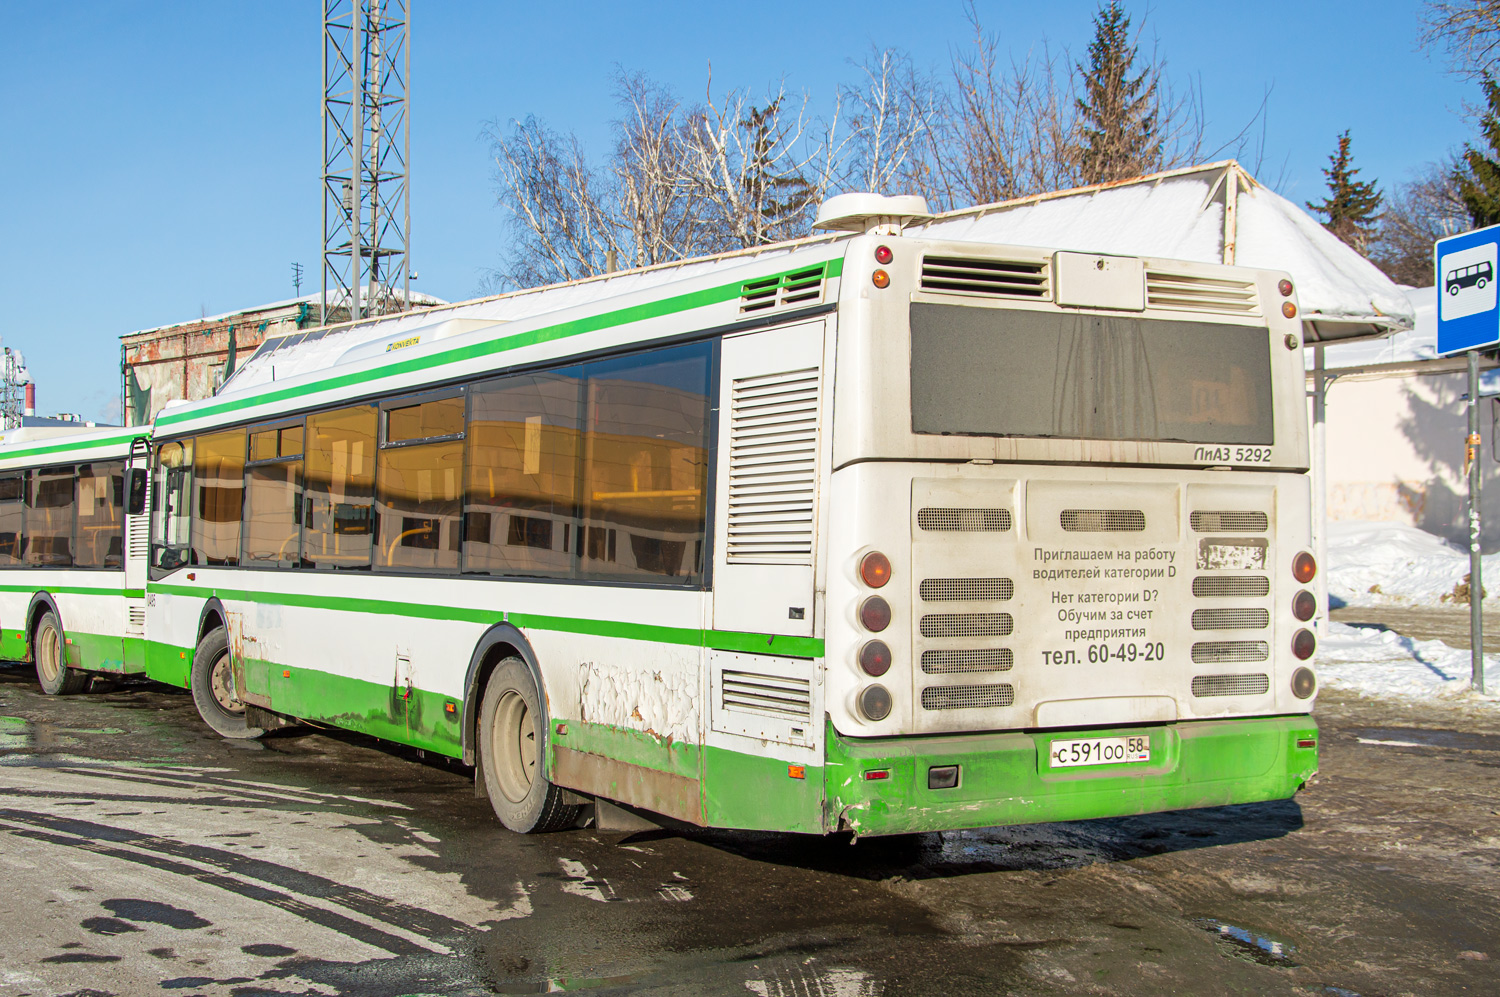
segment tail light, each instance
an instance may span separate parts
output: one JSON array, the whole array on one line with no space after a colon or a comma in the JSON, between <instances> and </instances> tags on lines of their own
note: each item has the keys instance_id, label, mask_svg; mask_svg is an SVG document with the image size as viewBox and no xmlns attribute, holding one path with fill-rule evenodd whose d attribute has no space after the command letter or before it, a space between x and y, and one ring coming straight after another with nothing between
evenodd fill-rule
<instances>
[{"instance_id":1,"label":"tail light","mask_svg":"<svg viewBox=\"0 0 1500 997\"><path fill-rule=\"evenodd\" d=\"M891 711L893 703L890 692L883 686L876 684L868 687L861 692L858 702L861 713L869 720L875 722L881 721L888 717Z\"/></svg>"},{"instance_id":2,"label":"tail light","mask_svg":"<svg viewBox=\"0 0 1500 997\"><path fill-rule=\"evenodd\" d=\"M1310 583L1316 575L1317 569L1316 561L1311 553L1304 551L1297 554L1293 561L1292 568L1294 577L1299 583L1306 584Z\"/></svg>"},{"instance_id":3,"label":"tail light","mask_svg":"<svg viewBox=\"0 0 1500 997\"><path fill-rule=\"evenodd\" d=\"M1300 660L1308 660L1313 654L1316 647L1316 639L1310 630L1300 629L1294 635L1292 641L1292 652Z\"/></svg>"},{"instance_id":4,"label":"tail light","mask_svg":"<svg viewBox=\"0 0 1500 997\"><path fill-rule=\"evenodd\" d=\"M861 669L867 674L873 677L878 677L884 675L892 665L892 652L886 643L880 640L872 640L863 645L858 654L858 662Z\"/></svg>"},{"instance_id":5,"label":"tail light","mask_svg":"<svg viewBox=\"0 0 1500 997\"><path fill-rule=\"evenodd\" d=\"M860 606L858 614L861 625L868 631L877 633L882 631L889 626L892 617L890 605L879 595L867 598Z\"/></svg>"},{"instance_id":6,"label":"tail light","mask_svg":"<svg viewBox=\"0 0 1500 997\"><path fill-rule=\"evenodd\" d=\"M881 588L890 580L892 573L892 566L886 555L877 551L871 551L862 557L859 564L859 574L862 581L871 588Z\"/></svg>"},{"instance_id":7,"label":"tail light","mask_svg":"<svg viewBox=\"0 0 1500 997\"><path fill-rule=\"evenodd\" d=\"M1312 670L1306 667L1298 667L1293 674L1291 684L1292 690L1295 696L1300 699L1310 698L1316 690L1316 679ZM1302 746L1301 741L1298 746Z\"/></svg>"},{"instance_id":8,"label":"tail light","mask_svg":"<svg viewBox=\"0 0 1500 997\"><path fill-rule=\"evenodd\" d=\"M1297 593L1293 600L1292 607L1293 615L1299 620L1304 622L1312 619L1317 609L1317 601L1313 593L1303 589Z\"/></svg>"}]
</instances>

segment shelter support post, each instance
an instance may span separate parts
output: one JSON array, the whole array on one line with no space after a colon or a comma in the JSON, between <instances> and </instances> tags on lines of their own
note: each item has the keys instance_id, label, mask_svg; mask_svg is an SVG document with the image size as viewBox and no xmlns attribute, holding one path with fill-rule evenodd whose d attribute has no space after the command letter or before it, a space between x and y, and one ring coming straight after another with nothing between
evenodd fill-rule
<instances>
[{"instance_id":1,"label":"shelter support post","mask_svg":"<svg viewBox=\"0 0 1500 997\"><path fill-rule=\"evenodd\" d=\"M1468 430L1465 455L1465 468L1468 478L1468 514L1470 573L1469 588L1472 684L1473 689L1482 694L1486 691L1483 654L1482 605L1484 593L1482 571L1480 494L1481 490L1481 446L1479 392L1479 358L1477 350L1468 350L1467 355L1467 402Z\"/></svg>"},{"instance_id":2,"label":"shelter support post","mask_svg":"<svg viewBox=\"0 0 1500 997\"><path fill-rule=\"evenodd\" d=\"M1326 398L1328 382L1326 374L1325 347L1321 343L1314 345L1313 440L1312 481L1312 529L1318 570L1315 581L1318 610L1315 629L1320 639L1327 636L1329 614L1327 520L1327 463Z\"/></svg>"}]
</instances>

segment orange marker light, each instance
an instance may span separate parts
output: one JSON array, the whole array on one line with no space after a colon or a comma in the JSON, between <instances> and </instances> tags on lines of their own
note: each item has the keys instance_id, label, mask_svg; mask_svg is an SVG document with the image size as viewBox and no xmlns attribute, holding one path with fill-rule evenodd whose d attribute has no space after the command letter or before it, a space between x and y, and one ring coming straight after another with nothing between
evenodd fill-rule
<instances>
[{"instance_id":1,"label":"orange marker light","mask_svg":"<svg viewBox=\"0 0 1500 997\"><path fill-rule=\"evenodd\" d=\"M1297 313L1297 308L1295 304L1289 300L1283 303L1281 310L1284 316L1289 319L1295 317Z\"/></svg>"},{"instance_id":2,"label":"orange marker light","mask_svg":"<svg viewBox=\"0 0 1500 997\"><path fill-rule=\"evenodd\" d=\"M290 670L283 670L283 678L290 678L291 673Z\"/></svg>"},{"instance_id":3,"label":"orange marker light","mask_svg":"<svg viewBox=\"0 0 1500 997\"><path fill-rule=\"evenodd\" d=\"M862 580L867 585L873 588L883 587L890 579L893 570L889 560L884 554L877 551L871 551L863 556L859 564L859 573Z\"/></svg>"},{"instance_id":4,"label":"orange marker light","mask_svg":"<svg viewBox=\"0 0 1500 997\"><path fill-rule=\"evenodd\" d=\"M805 779L805 767L801 765L788 765L788 774L790 778L800 780Z\"/></svg>"},{"instance_id":5,"label":"orange marker light","mask_svg":"<svg viewBox=\"0 0 1500 997\"><path fill-rule=\"evenodd\" d=\"M456 714L456 704L450 702L445 704L445 712L449 714Z\"/></svg>"},{"instance_id":6,"label":"orange marker light","mask_svg":"<svg viewBox=\"0 0 1500 997\"><path fill-rule=\"evenodd\" d=\"M889 274L885 270L877 269L872 274L872 282L878 288L884 288L888 286L890 282Z\"/></svg>"}]
</instances>

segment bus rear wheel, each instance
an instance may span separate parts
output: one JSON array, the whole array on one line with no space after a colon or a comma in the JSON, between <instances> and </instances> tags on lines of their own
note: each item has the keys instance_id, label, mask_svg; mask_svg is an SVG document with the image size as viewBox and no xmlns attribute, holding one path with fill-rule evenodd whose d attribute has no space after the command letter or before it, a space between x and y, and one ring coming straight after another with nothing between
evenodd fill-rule
<instances>
[{"instance_id":1,"label":"bus rear wheel","mask_svg":"<svg viewBox=\"0 0 1500 997\"><path fill-rule=\"evenodd\" d=\"M218 734L229 739L255 739L265 734L264 728L248 726L244 703L238 699L233 676L226 632L221 628L210 632L201 639L195 651L190 676L190 685L194 701L201 718Z\"/></svg>"},{"instance_id":2,"label":"bus rear wheel","mask_svg":"<svg viewBox=\"0 0 1500 997\"><path fill-rule=\"evenodd\" d=\"M63 634L56 615L50 609L42 614L33 635L32 650L39 683L45 694L52 695L69 695L81 692L88 686L90 677L87 672L67 667Z\"/></svg>"},{"instance_id":3,"label":"bus rear wheel","mask_svg":"<svg viewBox=\"0 0 1500 997\"><path fill-rule=\"evenodd\" d=\"M565 792L550 782L543 773L547 718L540 702L540 693L525 662L513 656L500 662L488 678L481 708L479 738L481 773L492 807L506 828L521 833L541 833L570 828L578 818L578 806L565 802Z\"/></svg>"}]
</instances>

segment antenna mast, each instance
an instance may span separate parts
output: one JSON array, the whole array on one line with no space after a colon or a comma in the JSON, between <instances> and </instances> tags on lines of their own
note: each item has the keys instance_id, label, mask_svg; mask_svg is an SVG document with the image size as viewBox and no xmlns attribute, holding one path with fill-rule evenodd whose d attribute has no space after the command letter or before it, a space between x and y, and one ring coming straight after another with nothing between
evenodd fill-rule
<instances>
[{"instance_id":1,"label":"antenna mast","mask_svg":"<svg viewBox=\"0 0 1500 997\"><path fill-rule=\"evenodd\" d=\"M410 0L323 0L323 275L320 319L326 323L330 306L347 303L351 319L403 310L409 299L409 52Z\"/></svg>"}]
</instances>

